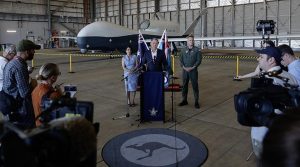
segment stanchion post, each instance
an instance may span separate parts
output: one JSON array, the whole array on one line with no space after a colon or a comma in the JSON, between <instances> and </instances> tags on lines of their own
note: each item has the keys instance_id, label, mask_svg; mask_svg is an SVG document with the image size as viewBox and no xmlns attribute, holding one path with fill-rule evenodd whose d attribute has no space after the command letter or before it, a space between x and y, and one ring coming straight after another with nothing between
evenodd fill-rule
<instances>
[{"instance_id":1,"label":"stanchion post","mask_svg":"<svg viewBox=\"0 0 300 167\"><path fill-rule=\"evenodd\" d=\"M74 73L72 70L72 54L69 54L69 73Z\"/></svg>"},{"instance_id":2,"label":"stanchion post","mask_svg":"<svg viewBox=\"0 0 300 167\"><path fill-rule=\"evenodd\" d=\"M174 67L175 63L175 59L174 54L171 55L172 61L172 66L173 76L175 76L175 65Z\"/></svg>"},{"instance_id":3,"label":"stanchion post","mask_svg":"<svg viewBox=\"0 0 300 167\"><path fill-rule=\"evenodd\" d=\"M34 67L34 59L32 59L31 64L32 67Z\"/></svg>"},{"instance_id":4,"label":"stanchion post","mask_svg":"<svg viewBox=\"0 0 300 167\"><path fill-rule=\"evenodd\" d=\"M239 75L239 56L237 56L236 59L236 77L240 76Z\"/></svg>"}]
</instances>

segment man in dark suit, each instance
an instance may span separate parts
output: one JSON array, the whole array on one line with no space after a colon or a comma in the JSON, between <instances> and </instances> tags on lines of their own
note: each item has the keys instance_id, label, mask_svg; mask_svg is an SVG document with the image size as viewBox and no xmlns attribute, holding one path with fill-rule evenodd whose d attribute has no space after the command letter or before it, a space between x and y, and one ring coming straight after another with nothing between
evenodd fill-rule
<instances>
[{"instance_id":1,"label":"man in dark suit","mask_svg":"<svg viewBox=\"0 0 300 167\"><path fill-rule=\"evenodd\" d=\"M166 59L165 54L162 50L158 49L157 48L158 44L158 40L157 38L153 38L151 41L150 46L151 44L151 49L146 51L144 54L142 62L145 67L146 67L146 71L153 72L160 72L165 71L167 66L167 62Z\"/></svg>"}]
</instances>

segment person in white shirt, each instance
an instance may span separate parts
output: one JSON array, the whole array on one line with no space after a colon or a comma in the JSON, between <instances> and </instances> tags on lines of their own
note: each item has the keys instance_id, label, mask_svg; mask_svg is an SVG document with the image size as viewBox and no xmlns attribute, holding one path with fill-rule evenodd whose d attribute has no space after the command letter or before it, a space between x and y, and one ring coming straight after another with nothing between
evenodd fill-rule
<instances>
[{"instance_id":1,"label":"person in white shirt","mask_svg":"<svg viewBox=\"0 0 300 167\"><path fill-rule=\"evenodd\" d=\"M256 60L258 60L259 68L260 68L265 72L279 72L278 77L287 78L288 80L288 84L293 85L291 86L295 86L299 85L295 77L289 73L283 70L281 70L280 64L282 55L280 50L278 48L272 47L267 47L267 48L260 50L256 50L256 52L260 54L259 58ZM262 149L262 145L264 137L268 130L268 128L264 126L260 126L262 127L252 127L251 130L251 134L253 150L258 159L260 158L261 153ZM266 76L267 77L273 79L273 84L276 85L285 86L285 81L282 80L276 77L272 77ZM274 109L274 113L278 114L282 114L281 113L278 109Z\"/></svg>"},{"instance_id":2,"label":"person in white shirt","mask_svg":"<svg viewBox=\"0 0 300 167\"><path fill-rule=\"evenodd\" d=\"M282 57L281 64L284 66L288 67L288 72L294 76L297 80L299 86L300 82L300 60L295 56L293 51L290 46L284 44L277 47L281 50L282 54Z\"/></svg>"},{"instance_id":3,"label":"person in white shirt","mask_svg":"<svg viewBox=\"0 0 300 167\"><path fill-rule=\"evenodd\" d=\"M4 55L0 56L0 91L2 90L3 84L3 74L4 68L8 62L14 58L16 54L16 47L13 45L11 45L7 47L6 48L3 52L3 54Z\"/></svg>"}]
</instances>

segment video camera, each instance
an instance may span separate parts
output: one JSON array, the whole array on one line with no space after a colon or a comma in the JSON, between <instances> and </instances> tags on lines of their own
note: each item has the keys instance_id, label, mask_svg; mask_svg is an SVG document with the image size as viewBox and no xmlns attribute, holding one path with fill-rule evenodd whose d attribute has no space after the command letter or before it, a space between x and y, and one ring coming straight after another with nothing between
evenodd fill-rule
<instances>
[{"instance_id":1,"label":"video camera","mask_svg":"<svg viewBox=\"0 0 300 167\"><path fill-rule=\"evenodd\" d=\"M48 98L42 99L42 105L41 103L42 113L39 118L43 124L51 121L52 120L63 117L72 115L76 115L85 117L88 121L93 122L93 111L94 107L93 102L83 101L77 101L77 99L73 97L72 97L71 98L69 94L67 94L57 99L51 100L53 99Z\"/></svg>"},{"instance_id":2,"label":"video camera","mask_svg":"<svg viewBox=\"0 0 300 167\"><path fill-rule=\"evenodd\" d=\"M275 24L277 23L272 20L258 20L256 24L256 29L259 34L262 35L263 43L265 43L270 40L270 35L273 34L274 34L275 30Z\"/></svg>"},{"instance_id":3,"label":"video camera","mask_svg":"<svg viewBox=\"0 0 300 167\"><path fill-rule=\"evenodd\" d=\"M240 124L246 126L251 126L255 127L264 126L270 126L272 123L280 114L276 114L274 111L277 109L284 113L292 110L300 108L300 91L296 89L298 88L292 87L289 90L288 88L273 84L273 79L267 78L263 75L258 78L252 78L251 83L251 87L246 90L239 93L234 96L234 101L235 109L237 113L237 119Z\"/></svg>"},{"instance_id":4,"label":"video camera","mask_svg":"<svg viewBox=\"0 0 300 167\"><path fill-rule=\"evenodd\" d=\"M256 28L257 32L264 37L265 35L269 35L268 36L272 34L274 34L275 30L275 24L277 23L272 20L259 20L258 22L257 20Z\"/></svg>"},{"instance_id":5,"label":"video camera","mask_svg":"<svg viewBox=\"0 0 300 167\"><path fill-rule=\"evenodd\" d=\"M34 129L23 131L17 128L16 126L9 122L0 122L0 140L1 144L0 151L0 167L12 167L16 166L21 167L26 167L30 166L39 167L63 167L67 166L86 167L96 167L96 155L97 151L96 142L96 136L99 130L99 123L92 124L93 118L93 102L78 101L67 94L67 95L55 100L46 99L43 103L41 116L43 125Z\"/></svg>"}]
</instances>

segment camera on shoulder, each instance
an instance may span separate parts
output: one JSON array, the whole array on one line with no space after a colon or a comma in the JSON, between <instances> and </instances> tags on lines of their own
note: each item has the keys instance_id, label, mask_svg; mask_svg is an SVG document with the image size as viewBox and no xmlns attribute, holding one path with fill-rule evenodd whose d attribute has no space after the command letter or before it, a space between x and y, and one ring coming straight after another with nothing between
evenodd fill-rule
<instances>
[{"instance_id":1,"label":"camera on shoulder","mask_svg":"<svg viewBox=\"0 0 300 167\"><path fill-rule=\"evenodd\" d=\"M280 114L274 113L275 109L280 110L283 114L288 111L295 109L300 108L300 91L295 88L288 88L273 84L273 79L267 78L263 76L257 78L252 78L250 88L240 92L234 96L234 101L235 109L237 113L237 119L240 124L246 126L258 127L261 126L269 126L272 124L273 120L280 116Z\"/></svg>"}]
</instances>

